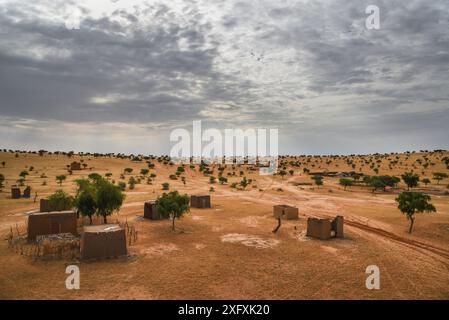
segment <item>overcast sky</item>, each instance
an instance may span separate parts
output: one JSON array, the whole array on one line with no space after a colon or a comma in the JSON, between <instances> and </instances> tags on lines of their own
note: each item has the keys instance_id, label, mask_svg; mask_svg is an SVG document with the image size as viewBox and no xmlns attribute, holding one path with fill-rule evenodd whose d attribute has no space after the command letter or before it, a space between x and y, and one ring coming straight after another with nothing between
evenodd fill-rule
<instances>
[{"instance_id":1,"label":"overcast sky","mask_svg":"<svg viewBox=\"0 0 449 320\"><path fill-rule=\"evenodd\" d=\"M155 154L170 152L169 132L175 128L191 129L192 120L202 120L203 127L228 128L279 128L279 149L282 154L331 154L384 152L440 148L449 149L449 1L445 0L350 0L272 0L268 1L200 0L141 1L125 0L57 1L26 0L16 1L0 0L0 148L64 150ZM365 8L370 4L380 7L380 30L367 30Z\"/></svg>"}]
</instances>

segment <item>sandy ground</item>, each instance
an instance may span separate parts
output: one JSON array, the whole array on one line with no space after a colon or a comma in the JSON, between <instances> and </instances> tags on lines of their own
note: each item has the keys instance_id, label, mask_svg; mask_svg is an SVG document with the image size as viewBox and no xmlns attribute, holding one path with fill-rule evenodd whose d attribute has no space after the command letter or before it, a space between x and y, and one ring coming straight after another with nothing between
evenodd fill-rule
<instances>
[{"instance_id":1,"label":"sandy ground","mask_svg":"<svg viewBox=\"0 0 449 320\"><path fill-rule=\"evenodd\" d=\"M418 214L412 236L407 233L408 222L396 207L394 192L375 193L359 187L352 187L345 191L338 184L338 178L325 178L323 187L295 186L292 182L311 182L310 177L296 167L293 176L261 176L242 167L236 168L237 176L230 178L227 185L214 184L215 192L211 192L213 208L209 209L194 209L176 223L177 231L172 233L170 221L151 221L142 219L144 201L155 198L162 193L161 183L170 181L170 189L190 194L209 193L209 179L195 169L186 168L186 186L180 180L172 181L167 178L176 171L176 166L161 165L155 161L156 168L149 171L158 174L151 186L144 181L133 190L127 190L125 203L120 211L108 219L126 221L138 229L138 241L129 248L129 257L95 262L85 262L62 260L44 261L22 256L7 247L7 241L3 240L11 229L24 233L28 212L38 209L38 200L35 204L33 199L10 200L9 188L18 178L19 172L34 167L25 182L32 187L32 195L37 192L37 200L50 194L59 188L54 176L67 173L66 166L79 156L70 159L65 156L21 154L16 159L12 153L0 153L0 161L6 161L6 165L0 171L7 179L5 189L0 194L0 298L5 299L449 299L449 195L432 196L432 202L437 208L437 214ZM95 172L102 174L111 171L113 180L119 181L124 168L131 167L135 176L146 164L123 159L85 157L88 169L76 171L63 182L62 188L73 194L75 190L73 180ZM345 238L322 241L308 238L305 234L307 217L333 217L337 215L345 216ZM431 173L437 171L448 172L439 155L428 155L436 165L427 169L417 166L416 160L424 154L399 155L402 165L389 169L385 159L382 163L380 174L398 174L413 168L422 175L431 177ZM289 204L299 207L300 219L291 221L284 221L278 234L271 233L277 223L272 216L273 204ZM65 267L70 264L78 264L81 272L81 290L67 290L65 286ZM367 265L378 265L381 273L381 290L368 290L365 286ZM343 171L351 169L342 158L330 164L315 159L314 171L327 170ZM256 181L243 192L230 188L230 183L242 180L238 176L240 170ZM438 184L434 182L425 188L444 190L449 180ZM361 170L373 174L368 166ZM47 178L40 178L44 172Z\"/></svg>"}]
</instances>

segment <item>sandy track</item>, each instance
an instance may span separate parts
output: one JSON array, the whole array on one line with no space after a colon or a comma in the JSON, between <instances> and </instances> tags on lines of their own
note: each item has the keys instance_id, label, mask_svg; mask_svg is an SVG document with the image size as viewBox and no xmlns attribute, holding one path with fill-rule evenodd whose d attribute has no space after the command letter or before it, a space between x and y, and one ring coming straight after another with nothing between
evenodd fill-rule
<instances>
[{"instance_id":1,"label":"sandy track","mask_svg":"<svg viewBox=\"0 0 449 320\"><path fill-rule=\"evenodd\" d=\"M407 246L420 251L427 251L446 259L449 259L449 250L438 247L424 242L406 238L380 228L356 221L352 218L360 219L357 217L352 217L349 215L345 215L345 224L376 235L382 237L390 239ZM293 187L282 185L284 189L294 194L294 197L276 196L264 193L259 197L253 197L242 194L237 194L233 192L224 192L224 194L244 200L268 204L274 204L282 201L298 205L298 198L301 200L305 199L309 200L314 200L314 195L309 194L303 195L298 195L298 190ZM320 199L320 202L323 206L322 211L332 212L332 214L319 214L315 213L311 214L303 214L307 217L328 218L334 218L335 214L335 207L327 201ZM376 225L382 225L382 223L371 219L368 223ZM300 205L304 208L304 201ZM389 203L388 200L382 203Z\"/></svg>"}]
</instances>

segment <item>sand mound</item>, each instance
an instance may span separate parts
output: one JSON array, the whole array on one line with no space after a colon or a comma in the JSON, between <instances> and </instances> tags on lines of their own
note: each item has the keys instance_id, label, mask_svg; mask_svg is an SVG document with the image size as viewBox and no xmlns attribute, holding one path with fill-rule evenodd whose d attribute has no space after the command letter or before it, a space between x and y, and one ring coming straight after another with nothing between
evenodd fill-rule
<instances>
[{"instance_id":1,"label":"sand mound","mask_svg":"<svg viewBox=\"0 0 449 320\"><path fill-rule=\"evenodd\" d=\"M280 242L279 240L271 239L263 239L259 237L253 235L243 234L239 234L235 233L233 234L228 234L221 236L221 238L222 242L235 243L240 243L246 246L253 247L260 249L265 248L273 248L277 246Z\"/></svg>"}]
</instances>

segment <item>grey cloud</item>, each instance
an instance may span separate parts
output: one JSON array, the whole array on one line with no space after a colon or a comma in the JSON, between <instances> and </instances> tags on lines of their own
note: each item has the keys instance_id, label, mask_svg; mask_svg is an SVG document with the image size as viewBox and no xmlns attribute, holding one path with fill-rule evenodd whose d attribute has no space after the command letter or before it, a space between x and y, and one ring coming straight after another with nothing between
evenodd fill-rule
<instances>
[{"instance_id":1,"label":"grey cloud","mask_svg":"<svg viewBox=\"0 0 449 320\"><path fill-rule=\"evenodd\" d=\"M134 7L123 8L120 1L108 15L95 16L88 4L65 3L66 6L78 6L83 14L80 30L68 30L61 21L54 21L46 10L60 11L55 3L44 1L0 5L0 116L17 119L50 120L62 123L119 123L160 126L187 125L194 119L203 119L211 126L223 127L249 125L284 128L284 150L289 153L320 152L337 149L367 149L363 139L372 144L372 149L399 149L413 146L413 140L449 149L449 137L444 128L449 116L449 36L449 2L442 0L428 1L370 0L282 1L214 1L190 0L177 7L168 2L142 3ZM371 3L381 8L381 30L365 30L365 7Z\"/></svg>"}]
</instances>

